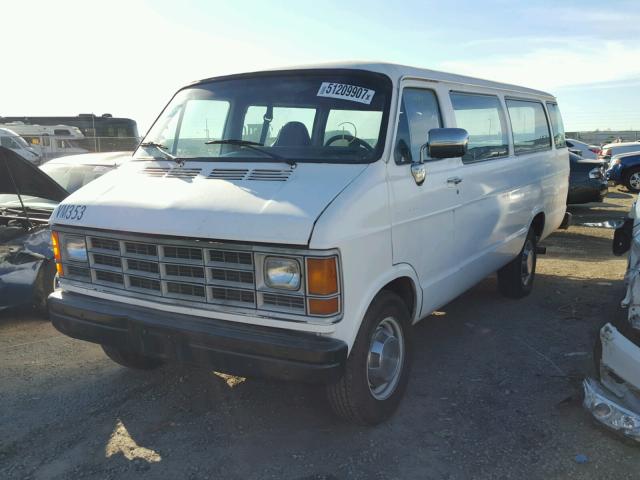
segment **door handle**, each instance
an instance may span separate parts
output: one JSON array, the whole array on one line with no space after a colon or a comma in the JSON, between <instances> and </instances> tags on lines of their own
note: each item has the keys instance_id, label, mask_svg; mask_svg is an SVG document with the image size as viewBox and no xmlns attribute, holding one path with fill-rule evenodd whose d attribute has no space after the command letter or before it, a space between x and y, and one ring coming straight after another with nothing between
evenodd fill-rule
<instances>
[{"instance_id":1,"label":"door handle","mask_svg":"<svg viewBox=\"0 0 640 480\"><path fill-rule=\"evenodd\" d=\"M447 184L453 186L455 186L461 183L462 182L462 178L458 177L452 177L447 179Z\"/></svg>"}]
</instances>

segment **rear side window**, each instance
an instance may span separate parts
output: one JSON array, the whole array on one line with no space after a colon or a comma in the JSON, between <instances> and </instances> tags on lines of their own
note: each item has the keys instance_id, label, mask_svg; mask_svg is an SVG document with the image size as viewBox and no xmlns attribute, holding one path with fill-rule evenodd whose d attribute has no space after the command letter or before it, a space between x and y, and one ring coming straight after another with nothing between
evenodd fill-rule
<instances>
[{"instance_id":1,"label":"rear side window","mask_svg":"<svg viewBox=\"0 0 640 480\"><path fill-rule=\"evenodd\" d=\"M403 91L394 156L396 163L401 164L419 160L421 146L427 142L428 133L430 129L441 127L441 118L436 96L433 91L415 88L405 88Z\"/></svg>"},{"instance_id":2,"label":"rear side window","mask_svg":"<svg viewBox=\"0 0 640 480\"><path fill-rule=\"evenodd\" d=\"M548 110L552 128L554 141L556 148L563 148L568 145L572 147L573 145L569 144L569 142L565 142L565 132L563 122L560 111L556 103L547 102L547 110Z\"/></svg>"},{"instance_id":3,"label":"rear side window","mask_svg":"<svg viewBox=\"0 0 640 480\"><path fill-rule=\"evenodd\" d=\"M525 154L532 152L549 149L551 148L550 131L543 105L539 102L507 99L506 103L511 123L514 143L514 151L516 155Z\"/></svg>"},{"instance_id":4,"label":"rear side window","mask_svg":"<svg viewBox=\"0 0 640 480\"><path fill-rule=\"evenodd\" d=\"M469 134L469 140L468 153L461 158L465 162L469 162L508 156L508 138L505 126L504 116L499 99L495 96L452 92L450 95L455 115L457 127L465 129Z\"/></svg>"}]
</instances>

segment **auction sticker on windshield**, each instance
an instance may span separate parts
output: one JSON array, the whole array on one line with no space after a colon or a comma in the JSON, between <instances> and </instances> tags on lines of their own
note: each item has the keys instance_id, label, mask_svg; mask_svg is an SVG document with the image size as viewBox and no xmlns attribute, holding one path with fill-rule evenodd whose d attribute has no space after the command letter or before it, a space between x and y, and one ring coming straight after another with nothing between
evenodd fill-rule
<instances>
[{"instance_id":1,"label":"auction sticker on windshield","mask_svg":"<svg viewBox=\"0 0 640 480\"><path fill-rule=\"evenodd\" d=\"M316 96L348 100L369 105L375 95L375 91L367 88L352 85L337 83L323 82Z\"/></svg>"}]
</instances>

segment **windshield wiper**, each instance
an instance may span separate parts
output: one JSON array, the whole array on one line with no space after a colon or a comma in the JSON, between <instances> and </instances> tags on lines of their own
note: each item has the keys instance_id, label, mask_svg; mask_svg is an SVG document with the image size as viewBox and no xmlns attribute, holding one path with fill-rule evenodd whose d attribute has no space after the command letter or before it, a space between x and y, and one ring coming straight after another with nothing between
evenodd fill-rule
<instances>
[{"instance_id":1,"label":"windshield wiper","mask_svg":"<svg viewBox=\"0 0 640 480\"><path fill-rule=\"evenodd\" d=\"M145 142L140 144L141 147L146 148L152 148L156 150L161 153L164 159L170 160L174 161L179 164L183 163L183 161L177 157L169 153L166 146L155 142Z\"/></svg>"},{"instance_id":2,"label":"windshield wiper","mask_svg":"<svg viewBox=\"0 0 640 480\"><path fill-rule=\"evenodd\" d=\"M246 140L234 139L225 139L221 140L214 140L205 142L206 145L230 145L242 147L262 153L276 160L286 163L292 167L297 165L294 160L286 158L262 148L265 145L255 142Z\"/></svg>"}]
</instances>

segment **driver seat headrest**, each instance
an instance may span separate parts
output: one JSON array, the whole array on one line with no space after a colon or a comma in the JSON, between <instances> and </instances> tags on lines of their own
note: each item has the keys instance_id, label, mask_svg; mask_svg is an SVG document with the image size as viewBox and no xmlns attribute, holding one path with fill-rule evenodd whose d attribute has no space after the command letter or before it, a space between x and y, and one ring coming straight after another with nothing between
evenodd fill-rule
<instances>
[{"instance_id":1,"label":"driver seat headrest","mask_svg":"<svg viewBox=\"0 0 640 480\"><path fill-rule=\"evenodd\" d=\"M285 124L281 129L273 145L274 146L297 147L311 146L311 138L305 125L301 122L296 121L292 121Z\"/></svg>"}]
</instances>

